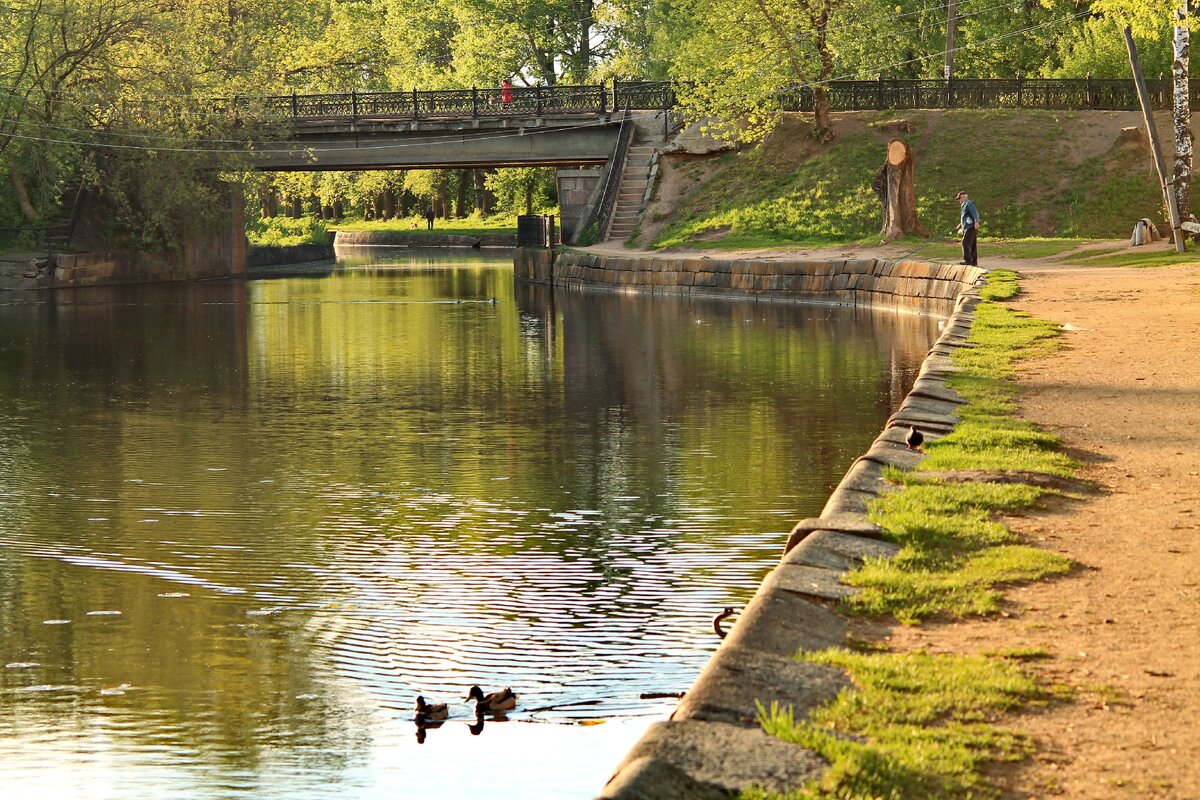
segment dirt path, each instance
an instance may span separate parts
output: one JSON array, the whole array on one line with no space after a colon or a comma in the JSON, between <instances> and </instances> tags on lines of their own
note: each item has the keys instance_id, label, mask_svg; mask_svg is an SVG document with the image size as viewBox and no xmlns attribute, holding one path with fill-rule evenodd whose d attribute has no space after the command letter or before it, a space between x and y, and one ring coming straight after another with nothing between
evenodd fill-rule
<instances>
[{"instance_id":1,"label":"dirt path","mask_svg":"<svg viewBox=\"0 0 1200 800\"><path fill-rule=\"evenodd\" d=\"M1069 327L1062 352L1029 365L1021 379L1027 390L1021 413L1059 436L1085 465L1084 477L1097 485L1095 495L1011 520L1012 527L1036 544L1064 553L1082 566L1065 578L1010 590L1006 617L893 630L892 646L964 653L1018 648L1043 647L1052 657L1031 664L1046 684L1071 686L1077 699L1020 716L1013 725L1034 735L1039 753L1023 766L1002 771L1010 797L1133 798L1200 798L1200 375L1200 270L1196 266L1152 270L1055 267L1025 263L1017 267L1024 277L1017 307Z\"/></svg>"}]
</instances>

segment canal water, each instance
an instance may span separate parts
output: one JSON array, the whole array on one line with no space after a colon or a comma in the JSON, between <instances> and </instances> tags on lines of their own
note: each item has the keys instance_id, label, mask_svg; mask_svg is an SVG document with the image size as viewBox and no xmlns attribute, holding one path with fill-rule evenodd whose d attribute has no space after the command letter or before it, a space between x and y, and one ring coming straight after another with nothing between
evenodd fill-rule
<instances>
[{"instance_id":1,"label":"canal water","mask_svg":"<svg viewBox=\"0 0 1200 800\"><path fill-rule=\"evenodd\" d=\"M639 699L640 693L685 691L718 642L709 621L722 606L744 603L778 556L793 521L818 512L830 490L901 400L938 328L935 319L843 308L570 291L515 285L508 257L373 253L321 271L242 282L88 289L0 299L0 791L4 798L589 798L649 723L669 715L672 701ZM472 685L517 690L520 706L507 719L476 725L465 695ZM411 710L417 694L451 706L451 719L436 728L418 729Z\"/></svg>"}]
</instances>

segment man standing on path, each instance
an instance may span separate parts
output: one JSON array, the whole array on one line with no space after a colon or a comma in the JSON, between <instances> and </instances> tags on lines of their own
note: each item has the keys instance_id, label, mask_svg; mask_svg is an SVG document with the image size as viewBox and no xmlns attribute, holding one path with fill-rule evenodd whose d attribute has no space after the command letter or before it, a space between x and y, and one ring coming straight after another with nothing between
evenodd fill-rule
<instances>
[{"instance_id":1,"label":"man standing on path","mask_svg":"<svg viewBox=\"0 0 1200 800\"><path fill-rule=\"evenodd\" d=\"M428 230L433 230L434 226L435 214L433 210L432 205L426 209L425 214L425 218L427 222Z\"/></svg>"},{"instance_id":2,"label":"man standing on path","mask_svg":"<svg viewBox=\"0 0 1200 800\"><path fill-rule=\"evenodd\" d=\"M961 263L978 267L977 238L980 222L978 211L966 192L959 192L956 197L960 205L960 223L957 230L962 233L962 247L963 259Z\"/></svg>"}]
</instances>

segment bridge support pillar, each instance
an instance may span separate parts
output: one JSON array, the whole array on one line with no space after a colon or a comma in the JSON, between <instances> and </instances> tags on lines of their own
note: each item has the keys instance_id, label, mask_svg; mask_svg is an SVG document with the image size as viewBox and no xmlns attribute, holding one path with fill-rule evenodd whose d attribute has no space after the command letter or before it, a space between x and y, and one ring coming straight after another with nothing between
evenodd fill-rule
<instances>
[{"instance_id":1,"label":"bridge support pillar","mask_svg":"<svg viewBox=\"0 0 1200 800\"><path fill-rule=\"evenodd\" d=\"M578 228L582 220L588 216L593 206L600 202L601 188L600 179L604 171L599 167L587 169L558 169L556 175L560 214L561 241L565 243L575 243L580 232Z\"/></svg>"}]
</instances>

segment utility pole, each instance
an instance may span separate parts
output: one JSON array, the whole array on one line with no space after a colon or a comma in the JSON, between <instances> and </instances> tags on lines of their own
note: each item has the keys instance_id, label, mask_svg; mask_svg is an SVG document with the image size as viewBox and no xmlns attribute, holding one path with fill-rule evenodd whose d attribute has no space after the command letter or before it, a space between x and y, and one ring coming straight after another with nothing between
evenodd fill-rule
<instances>
[{"instance_id":1,"label":"utility pole","mask_svg":"<svg viewBox=\"0 0 1200 800\"><path fill-rule=\"evenodd\" d=\"M946 46L944 76L945 80L950 81L953 76L953 68L957 19L957 0L948 0L947 42Z\"/></svg>"},{"instance_id":2,"label":"utility pole","mask_svg":"<svg viewBox=\"0 0 1200 800\"><path fill-rule=\"evenodd\" d=\"M1126 26L1124 30L1125 39L1137 91L1147 129L1147 133L1156 168L1167 206L1174 240L1177 252L1185 252L1185 247L1178 205L1173 187L1167 180L1165 163L1162 155L1149 101L1148 94L1130 27Z\"/></svg>"}]
</instances>

